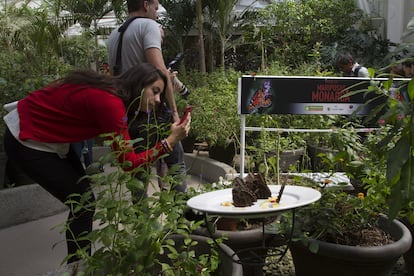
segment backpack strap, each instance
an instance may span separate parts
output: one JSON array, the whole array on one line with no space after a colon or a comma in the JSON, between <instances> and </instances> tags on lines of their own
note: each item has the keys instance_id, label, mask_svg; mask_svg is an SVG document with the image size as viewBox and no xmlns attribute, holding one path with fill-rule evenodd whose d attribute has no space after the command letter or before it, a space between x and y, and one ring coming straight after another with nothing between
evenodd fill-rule
<instances>
[{"instance_id":1,"label":"backpack strap","mask_svg":"<svg viewBox=\"0 0 414 276\"><path fill-rule=\"evenodd\" d=\"M117 49L115 64L113 67L113 75L116 76L122 73L122 61L121 54L123 37L124 33L132 21L133 21L138 18L144 18L139 16L135 16L128 19L119 27L118 32L120 32Z\"/></svg>"},{"instance_id":2,"label":"backpack strap","mask_svg":"<svg viewBox=\"0 0 414 276\"><path fill-rule=\"evenodd\" d=\"M354 69L353 74L354 76L358 77L359 69L360 71L361 66L358 66Z\"/></svg>"}]
</instances>

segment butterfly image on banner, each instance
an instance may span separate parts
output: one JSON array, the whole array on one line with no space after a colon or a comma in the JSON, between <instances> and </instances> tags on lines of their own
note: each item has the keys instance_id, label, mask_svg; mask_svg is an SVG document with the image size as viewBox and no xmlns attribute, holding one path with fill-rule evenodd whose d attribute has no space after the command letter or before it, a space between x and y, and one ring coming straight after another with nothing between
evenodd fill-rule
<instances>
[{"instance_id":1,"label":"butterfly image on banner","mask_svg":"<svg viewBox=\"0 0 414 276\"><path fill-rule=\"evenodd\" d=\"M255 91L249 102L248 109L248 110L250 114L257 113L263 113L263 109L273 106L272 105L271 84L269 80L266 80L260 88Z\"/></svg>"}]
</instances>

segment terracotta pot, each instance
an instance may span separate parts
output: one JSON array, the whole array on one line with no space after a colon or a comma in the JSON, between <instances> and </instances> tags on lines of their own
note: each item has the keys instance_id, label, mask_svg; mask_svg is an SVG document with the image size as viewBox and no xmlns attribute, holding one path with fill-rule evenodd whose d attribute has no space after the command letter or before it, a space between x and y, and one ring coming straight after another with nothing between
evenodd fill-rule
<instances>
[{"instance_id":1,"label":"terracotta pot","mask_svg":"<svg viewBox=\"0 0 414 276\"><path fill-rule=\"evenodd\" d=\"M361 276L373 275L378 276L387 276L391 274L392 269L397 261L411 246L412 238L409 230L404 224L396 220L390 221L385 217L380 217L380 228L391 235L396 242L382 246L364 247L366 246L349 246L317 241L319 245L319 249L316 254L311 252L300 242L293 242L290 248L297 276L308 275L312 271L312 275L325 276L329 276L333 275L338 276L344 275Z\"/></svg>"}]
</instances>

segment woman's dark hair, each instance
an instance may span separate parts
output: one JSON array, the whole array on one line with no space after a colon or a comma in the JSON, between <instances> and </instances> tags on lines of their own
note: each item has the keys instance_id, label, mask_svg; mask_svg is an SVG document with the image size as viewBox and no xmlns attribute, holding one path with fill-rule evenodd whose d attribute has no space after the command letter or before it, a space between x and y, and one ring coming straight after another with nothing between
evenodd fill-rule
<instances>
[{"instance_id":1,"label":"woman's dark hair","mask_svg":"<svg viewBox=\"0 0 414 276\"><path fill-rule=\"evenodd\" d=\"M83 69L78 69L80 70L75 70L70 72L67 76L56 81L49 86L58 87L65 84L73 84L82 86L87 87L92 87L103 90L113 93L113 82L112 78L106 75L95 72L95 71Z\"/></svg>"},{"instance_id":2,"label":"woman's dark hair","mask_svg":"<svg viewBox=\"0 0 414 276\"><path fill-rule=\"evenodd\" d=\"M139 110L141 100L135 100L141 97L141 95L143 88L151 84L161 78L164 84L164 88L161 95L161 101L163 102L165 99L165 91L167 87L167 76L157 68L153 65L149 63L143 63L132 67L128 70L119 76L114 77L116 90L117 95L122 98L126 107L132 110Z\"/></svg>"},{"instance_id":3,"label":"woman's dark hair","mask_svg":"<svg viewBox=\"0 0 414 276\"><path fill-rule=\"evenodd\" d=\"M161 101L165 101L165 92L167 85L167 77L158 69L154 65L147 63L141 63L143 64L135 65L121 75L115 77L97 73L97 72L90 70L77 70L73 71L64 78L56 81L51 86L57 87L66 84L72 84L79 85L80 87L79 91L83 90L82 88L92 87L106 91L120 97L123 101L126 107L132 110L138 110L140 105L141 91L147 86L161 78L164 83L164 89L161 95Z\"/></svg>"}]
</instances>

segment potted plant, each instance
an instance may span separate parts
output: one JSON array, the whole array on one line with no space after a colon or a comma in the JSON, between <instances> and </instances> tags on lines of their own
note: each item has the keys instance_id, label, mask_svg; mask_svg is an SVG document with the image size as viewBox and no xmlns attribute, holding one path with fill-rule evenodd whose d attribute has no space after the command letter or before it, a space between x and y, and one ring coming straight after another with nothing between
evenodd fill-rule
<instances>
[{"instance_id":1,"label":"potted plant","mask_svg":"<svg viewBox=\"0 0 414 276\"><path fill-rule=\"evenodd\" d=\"M235 154L238 148L237 143L240 131L240 117L237 113L237 80L240 74L233 70L222 71L220 70L210 74L206 85L194 89L188 98L190 104L194 106L192 114L192 118L190 134L194 136L197 140L207 142L209 147L209 153L210 157L231 165ZM221 155L215 155L216 153Z\"/></svg>"},{"instance_id":2,"label":"potted plant","mask_svg":"<svg viewBox=\"0 0 414 276\"><path fill-rule=\"evenodd\" d=\"M256 170L262 173L268 174L268 161L273 158L277 161L279 172L298 171L302 170L306 165L304 161L306 148L306 138L308 134L304 132L289 132L288 129L294 129L302 123L301 119L292 115L262 115L260 116L253 116L249 119L249 123L264 128L274 128L287 129L287 131L267 131L263 130L258 133L254 133L247 138L248 143L246 147L250 156L253 158L256 165Z\"/></svg>"},{"instance_id":3,"label":"potted plant","mask_svg":"<svg viewBox=\"0 0 414 276\"><path fill-rule=\"evenodd\" d=\"M336 115L313 115L307 117L305 124L308 128L316 130L308 134L307 141L307 151L310 161L311 170L315 172L325 171L329 171L330 168L324 163L322 157L338 153L337 146L338 136L337 132L342 129L345 125L349 124L349 119L345 117Z\"/></svg>"},{"instance_id":4,"label":"potted plant","mask_svg":"<svg viewBox=\"0 0 414 276\"><path fill-rule=\"evenodd\" d=\"M283 135L279 133L261 132L260 134L260 138L255 141L254 146L248 146L246 147L250 157L255 164L255 171L265 173L268 171L269 163L271 159L278 163L278 171L274 173L279 173L293 171L301 171L306 165L304 161L305 159L306 143L302 135L295 133L287 133Z\"/></svg>"},{"instance_id":5,"label":"potted plant","mask_svg":"<svg viewBox=\"0 0 414 276\"><path fill-rule=\"evenodd\" d=\"M295 267L296 275L308 275L309 271L318 275L331 275L335 274L344 275L390 275L392 269L399 258L410 248L412 240L409 230L399 220L391 220L377 212L382 209L374 202L375 197L365 198L363 194L356 196L347 193L341 190L329 189L322 189L323 196L318 202L297 210L294 215L285 220L281 225L286 228L282 233L291 233L291 227L294 225L291 245L290 249ZM290 221L294 219L294 224Z\"/></svg>"},{"instance_id":6,"label":"potted plant","mask_svg":"<svg viewBox=\"0 0 414 276\"><path fill-rule=\"evenodd\" d=\"M377 185L381 178L382 177L376 178L382 174L382 169L385 169L382 159L374 155L372 150L375 150L376 145L379 140L380 135L377 131L370 133L364 133L364 140L350 124L345 124L343 128L337 130L332 135L335 145L335 151L324 153L320 153L318 156L322 165L327 171L332 172L341 171L345 173L353 187L352 193L356 195L361 192L366 194L368 185L373 182Z\"/></svg>"}]
</instances>

